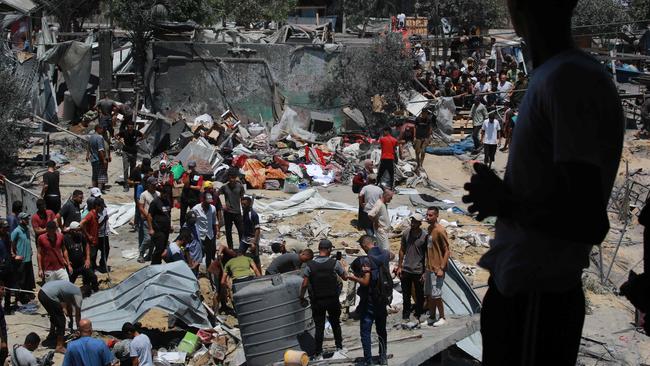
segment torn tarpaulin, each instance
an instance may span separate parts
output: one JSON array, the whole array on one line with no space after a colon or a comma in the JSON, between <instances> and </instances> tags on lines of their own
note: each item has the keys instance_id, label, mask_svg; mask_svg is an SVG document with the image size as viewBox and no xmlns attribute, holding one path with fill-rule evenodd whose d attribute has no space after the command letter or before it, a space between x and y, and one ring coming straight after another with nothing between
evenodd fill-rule
<instances>
[{"instance_id":1,"label":"torn tarpaulin","mask_svg":"<svg viewBox=\"0 0 650 366\"><path fill-rule=\"evenodd\" d=\"M92 42L92 36L85 42L72 41L56 44L42 56L39 60L55 64L61 69L69 91L76 106L82 106L83 101L88 85L91 72Z\"/></svg>"},{"instance_id":2,"label":"torn tarpaulin","mask_svg":"<svg viewBox=\"0 0 650 366\"><path fill-rule=\"evenodd\" d=\"M125 322L135 322L153 308L158 308L167 312L191 327L204 328L211 328L206 311L202 303L199 292L199 285L194 275L185 262L180 261L167 264L148 266L134 273L118 285L108 290L99 292L84 300L82 311L82 316L91 320L94 329L108 332L119 331Z\"/></svg>"},{"instance_id":3,"label":"torn tarpaulin","mask_svg":"<svg viewBox=\"0 0 650 366\"><path fill-rule=\"evenodd\" d=\"M292 196L285 200L278 200L267 204L256 200L254 204L254 208L260 215L261 221L266 222L273 218L281 218L296 215L299 213L308 212L317 209L345 210L354 212L358 212L358 207L346 204L341 202L331 201L324 198L314 189L307 189Z\"/></svg>"}]
</instances>

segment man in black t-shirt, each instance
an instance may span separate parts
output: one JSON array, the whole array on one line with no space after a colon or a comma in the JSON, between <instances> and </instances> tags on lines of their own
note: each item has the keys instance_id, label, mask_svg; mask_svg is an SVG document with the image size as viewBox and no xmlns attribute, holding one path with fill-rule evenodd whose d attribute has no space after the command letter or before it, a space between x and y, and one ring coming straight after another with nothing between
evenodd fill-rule
<instances>
[{"instance_id":1,"label":"man in black t-shirt","mask_svg":"<svg viewBox=\"0 0 650 366\"><path fill-rule=\"evenodd\" d=\"M54 213L58 213L61 207L61 196L59 186L60 173L56 170L56 163L50 159L47 164L48 168L47 172L43 176L43 188L41 194L46 203L46 208L53 211Z\"/></svg>"},{"instance_id":2,"label":"man in black t-shirt","mask_svg":"<svg viewBox=\"0 0 650 366\"><path fill-rule=\"evenodd\" d=\"M72 196L63 206L60 211L56 216L57 223L61 231L65 233L72 222L81 222L81 208L80 206L83 201L83 192L80 190L75 190L72 195Z\"/></svg>"},{"instance_id":3,"label":"man in black t-shirt","mask_svg":"<svg viewBox=\"0 0 650 366\"><path fill-rule=\"evenodd\" d=\"M425 148L429 145L432 132L432 119L436 117L427 110L424 110L420 116L416 120L415 133L415 137L414 146L416 158L416 169L420 169L422 166L424 158L426 154Z\"/></svg>"},{"instance_id":4,"label":"man in black t-shirt","mask_svg":"<svg viewBox=\"0 0 650 366\"><path fill-rule=\"evenodd\" d=\"M133 122L127 123L126 128L118 133L117 137L123 145L122 152L124 187L124 191L128 192L129 188L128 179L136 166L137 154L137 143L143 139L143 135L139 130L135 129Z\"/></svg>"},{"instance_id":5,"label":"man in black t-shirt","mask_svg":"<svg viewBox=\"0 0 650 366\"><path fill-rule=\"evenodd\" d=\"M68 231L64 236L64 244L68 253L68 257L73 270L69 277L71 283L75 283L78 276L82 276L83 285L91 288L95 292L99 291L97 278L91 266L90 253L90 247L81 232L80 222L75 221L69 224Z\"/></svg>"},{"instance_id":6,"label":"man in black t-shirt","mask_svg":"<svg viewBox=\"0 0 650 366\"><path fill-rule=\"evenodd\" d=\"M153 246L153 251L151 263L153 265L162 263L162 253L168 244L168 240L171 229L171 219L170 215L171 209L170 204L167 199L163 196L154 195L154 199L150 204L147 218L149 226L149 232Z\"/></svg>"}]
</instances>

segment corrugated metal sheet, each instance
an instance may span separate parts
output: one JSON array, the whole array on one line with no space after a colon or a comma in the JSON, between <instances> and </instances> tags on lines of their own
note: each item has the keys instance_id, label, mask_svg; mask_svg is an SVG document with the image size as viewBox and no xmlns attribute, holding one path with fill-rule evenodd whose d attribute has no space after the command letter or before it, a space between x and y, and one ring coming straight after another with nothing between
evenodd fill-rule
<instances>
[{"instance_id":1,"label":"corrugated metal sheet","mask_svg":"<svg viewBox=\"0 0 650 366\"><path fill-rule=\"evenodd\" d=\"M180 261L172 263L148 266L134 273L118 285L108 290L99 292L84 300L82 310L82 316L92 321L94 329L108 332L120 331L124 322L135 322L153 308L157 308L167 312L191 327L204 328L211 328L206 311L199 295L199 285L194 275L185 262Z\"/></svg>"},{"instance_id":2,"label":"corrugated metal sheet","mask_svg":"<svg viewBox=\"0 0 650 366\"><path fill-rule=\"evenodd\" d=\"M36 7L36 4L30 0L0 0L0 4L8 6L26 14L30 12Z\"/></svg>"}]
</instances>

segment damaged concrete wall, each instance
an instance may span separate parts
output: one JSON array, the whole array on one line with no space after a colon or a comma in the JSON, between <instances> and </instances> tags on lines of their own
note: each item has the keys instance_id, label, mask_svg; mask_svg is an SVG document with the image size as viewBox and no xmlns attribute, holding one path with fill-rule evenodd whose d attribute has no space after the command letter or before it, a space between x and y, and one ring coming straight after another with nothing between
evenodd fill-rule
<instances>
[{"instance_id":1,"label":"damaged concrete wall","mask_svg":"<svg viewBox=\"0 0 650 366\"><path fill-rule=\"evenodd\" d=\"M227 109L233 109L241 119L259 121L260 115L267 121L279 118L281 100L276 93L275 84L280 94L286 97L286 103L296 110L306 121L309 117L309 110L316 109L337 114L339 121L342 120L340 109L322 108L309 99L309 94L317 89L324 79L330 63L334 61L339 53L325 51L322 46L314 45L267 44L244 44L235 49L227 43L210 44L179 42L156 42L152 46L154 71L150 85L153 89L153 110L169 116L179 113L189 116L196 116L205 113L217 114Z\"/></svg>"}]
</instances>

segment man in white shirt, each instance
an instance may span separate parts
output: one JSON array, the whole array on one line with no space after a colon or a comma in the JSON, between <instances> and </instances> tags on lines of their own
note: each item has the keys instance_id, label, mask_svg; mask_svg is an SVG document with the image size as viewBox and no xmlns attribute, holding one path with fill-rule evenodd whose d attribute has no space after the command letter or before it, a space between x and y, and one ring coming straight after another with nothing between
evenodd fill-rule
<instances>
[{"instance_id":1,"label":"man in white shirt","mask_svg":"<svg viewBox=\"0 0 650 366\"><path fill-rule=\"evenodd\" d=\"M374 222L374 235L377 240L378 246L387 251L390 251L390 248L388 235L391 230L390 216L388 212L387 204L391 202L394 192L389 189L385 189L380 199L376 201L372 209L368 213L369 218Z\"/></svg>"},{"instance_id":2,"label":"man in white shirt","mask_svg":"<svg viewBox=\"0 0 650 366\"><path fill-rule=\"evenodd\" d=\"M513 87L513 84L509 81L507 80L507 76L505 73L500 75L500 79L498 84L497 85L497 91L499 92L498 96L499 98L499 102L502 103L509 101L510 90L511 91Z\"/></svg>"},{"instance_id":3,"label":"man in white shirt","mask_svg":"<svg viewBox=\"0 0 650 366\"><path fill-rule=\"evenodd\" d=\"M483 365L576 365L585 314L585 300L582 284L582 270L590 264L589 256L594 245L600 245L609 231L607 204L616 178L621 156L625 127L620 97L610 75L599 62L575 46L571 30L571 17L578 0L508 0L514 30L526 41L532 58L533 70L528 88L520 107L504 180L483 164L474 164L476 173L464 187L469 192L463 199L470 212L477 212L478 221L490 216L497 216L495 238L490 243L490 250L479 260L479 265L491 273L481 311L481 330L483 341ZM580 215L557 207L580 206ZM548 27L547 22L552 16L554 27Z\"/></svg>"},{"instance_id":4,"label":"man in white shirt","mask_svg":"<svg viewBox=\"0 0 650 366\"><path fill-rule=\"evenodd\" d=\"M405 26L406 15L403 13L401 13L397 15L397 20L398 22L397 29L403 29Z\"/></svg>"},{"instance_id":5,"label":"man in white shirt","mask_svg":"<svg viewBox=\"0 0 650 366\"><path fill-rule=\"evenodd\" d=\"M127 322L123 324L122 331L126 338L132 339L129 346L129 354L131 358L133 366L152 366L154 365L152 357L152 345L148 336L139 332L140 325L139 323L133 324Z\"/></svg>"},{"instance_id":6,"label":"man in white shirt","mask_svg":"<svg viewBox=\"0 0 650 366\"><path fill-rule=\"evenodd\" d=\"M383 189L376 184L377 178L376 174L370 174L368 177L368 184L362 188L359 194L359 204L366 216L360 215L360 226L365 229L367 235L374 236L374 226L372 221L367 218L368 214L372 209L377 201L380 199L383 194Z\"/></svg>"},{"instance_id":7,"label":"man in white shirt","mask_svg":"<svg viewBox=\"0 0 650 366\"><path fill-rule=\"evenodd\" d=\"M211 204L215 201L211 193L203 193L203 199L201 203L196 205L191 209L196 215L196 222L195 224L199 234L199 239L201 240L203 247L203 252L205 253L206 269L209 268L212 261L215 257L216 251L216 242L215 235L217 231L217 214L215 206Z\"/></svg>"},{"instance_id":8,"label":"man in white shirt","mask_svg":"<svg viewBox=\"0 0 650 366\"><path fill-rule=\"evenodd\" d=\"M422 47L421 44L416 44L415 49L415 57L417 62L420 67L424 67L426 63L426 53Z\"/></svg>"},{"instance_id":9,"label":"man in white shirt","mask_svg":"<svg viewBox=\"0 0 650 366\"><path fill-rule=\"evenodd\" d=\"M501 130L499 121L495 117L495 113L491 112L488 119L484 121L481 130L481 139L484 146L484 162L490 169L495 159L495 155L501 136Z\"/></svg>"}]
</instances>

